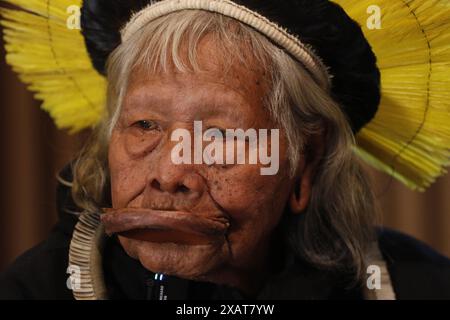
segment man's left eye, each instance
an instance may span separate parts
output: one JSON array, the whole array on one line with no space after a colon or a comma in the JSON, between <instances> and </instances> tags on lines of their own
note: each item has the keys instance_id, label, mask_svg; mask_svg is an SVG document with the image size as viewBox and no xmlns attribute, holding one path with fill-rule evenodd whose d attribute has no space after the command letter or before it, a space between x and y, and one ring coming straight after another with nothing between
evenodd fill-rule
<instances>
[{"instance_id":1,"label":"man's left eye","mask_svg":"<svg viewBox=\"0 0 450 320\"><path fill-rule=\"evenodd\" d=\"M221 135L224 139L226 136L226 130L218 127L208 127L205 133L206 137L211 138L214 134L214 136Z\"/></svg>"},{"instance_id":2,"label":"man's left eye","mask_svg":"<svg viewBox=\"0 0 450 320\"><path fill-rule=\"evenodd\" d=\"M158 127L157 123L153 121L149 120L140 120L136 122L132 125L137 127L139 127L138 128L146 131L153 130L157 129Z\"/></svg>"}]
</instances>

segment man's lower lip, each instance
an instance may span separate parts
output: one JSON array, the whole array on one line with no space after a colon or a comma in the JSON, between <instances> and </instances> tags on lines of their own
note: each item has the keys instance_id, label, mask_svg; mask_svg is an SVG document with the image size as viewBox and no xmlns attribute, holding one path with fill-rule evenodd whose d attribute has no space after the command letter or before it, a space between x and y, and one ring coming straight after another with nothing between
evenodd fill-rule
<instances>
[{"instance_id":1,"label":"man's lower lip","mask_svg":"<svg viewBox=\"0 0 450 320\"><path fill-rule=\"evenodd\" d=\"M123 235L129 238L146 241L157 242L174 242L190 244L201 244L215 242L224 238L229 226L228 220L219 214L208 216L202 216L186 212L164 211L141 208L124 208L116 210L112 209L101 215L102 222L105 226L106 233L110 235L115 234Z\"/></svg>"},{"instance_id":2,"label":"man's lower lip","mask_svg":"<svg viewBox=\"0 0 450 320\"><path fill-rule=\"evenodd\" d=\"M173 243L187 245L206 245L215 243L219 240L217 237L205 236L197 234L176 231L174 230L151 229L145 228L147 229L136 229L122 232L118 233L118 235L129 239L157 243Z\"/></svg>"}]
</instances>

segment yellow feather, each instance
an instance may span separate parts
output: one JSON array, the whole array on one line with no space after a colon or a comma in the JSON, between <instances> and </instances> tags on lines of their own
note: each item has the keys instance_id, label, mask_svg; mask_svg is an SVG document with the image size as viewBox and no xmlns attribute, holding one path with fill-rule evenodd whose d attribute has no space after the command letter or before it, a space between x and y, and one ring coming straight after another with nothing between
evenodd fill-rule
<instances>
[{"instance_id":1,"label":"yellow feather","mask_svg":"<svg viewBox=\"0 0 450 320\"><path fill-rule=\"evenodd\" d=\"M334 0L355 20L360 24L377 57L382 79L382 100L375 119L364 128L357 136L357 145L354 151L366 161L381 170L391 175L413 189L423 191L439 176L446 172L445 167L450 165L450 1L445 0L343 0ZM374 29L369 22L375 12L367 9L376 4L381 11L381 29Z\"/></svg>"},{"instance_id":2,"label":"yellow feather","mask_svg":"<svg viewBox=\"0 0 450 320\"><path fill-rule=\"evenodd\" d=\"M72 30L66 25L71 13L67 10L72 5L81 6L81 0L2 0L25 10L0 9L0 13L2 17L1 23L4 29L5 48L7 52L6 60L19 75L20 79L27 84L29 89L34 92L36 98L43 101L42 108L50 113L59 128L66 128L73 132L96 125L102 116L105 106L106 83L104 78L97 73L92 66L80 30Z\"/></svg>"}]
</instances>

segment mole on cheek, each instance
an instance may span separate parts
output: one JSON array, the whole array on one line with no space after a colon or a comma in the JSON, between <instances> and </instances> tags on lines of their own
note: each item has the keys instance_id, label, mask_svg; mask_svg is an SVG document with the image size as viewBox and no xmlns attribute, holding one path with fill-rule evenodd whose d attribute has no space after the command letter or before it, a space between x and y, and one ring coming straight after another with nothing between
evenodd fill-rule
<instances>
[{"instance_id":1,"label":"mole on cheek","mask_svg":"<svg viewBox=\"0 0 450 320\"><path fill-rule=\"evenodd\" d=\"M214 183L215 188L219 191L223 190L222 189L221 184L220 186L219 181L215 180Z\"/></svg>"}]
</instances>

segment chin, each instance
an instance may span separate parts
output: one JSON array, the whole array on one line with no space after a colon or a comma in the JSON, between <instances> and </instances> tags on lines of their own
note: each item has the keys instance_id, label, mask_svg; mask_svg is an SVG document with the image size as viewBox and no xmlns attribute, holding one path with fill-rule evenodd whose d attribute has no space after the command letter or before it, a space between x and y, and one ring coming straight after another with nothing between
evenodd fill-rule
<instances>
[{"instance_id":1,"label":"chin","mask_svg":"<svg viewBox=\"0 0 450 320\"><path fill-rule=\"evenodd\" d=\"M197 245L191 245L172 243L158 243L131 239L119 236L119 240L122 246L128 255L140 261L144 268L155 273L160 273L186 279L207 281L210 275L216 270L221 268L231 256L225 241L221 243Z\"/></svg>"}]
</instances>

